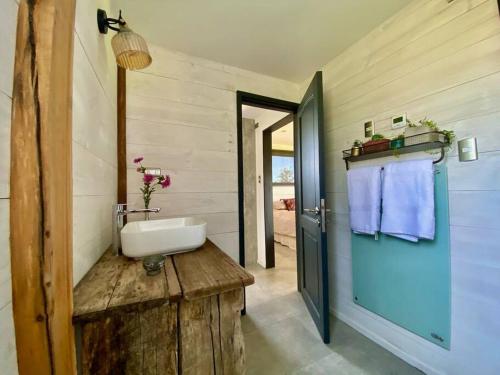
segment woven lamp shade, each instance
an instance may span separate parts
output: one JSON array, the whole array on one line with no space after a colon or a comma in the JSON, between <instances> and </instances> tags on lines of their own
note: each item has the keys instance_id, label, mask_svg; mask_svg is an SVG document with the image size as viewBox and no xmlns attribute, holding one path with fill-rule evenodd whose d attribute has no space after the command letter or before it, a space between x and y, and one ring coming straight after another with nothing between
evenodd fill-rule
<instances>
[{"instance_id":1,"label":"woven lamp shade","mask_svg":"<svg viewBox=\"0 0 500 375\"><path fill-rule=\"evenodd\" d=\"M125 25L121 25L120 30L112 39L111 43L116 59L116 61L119 66L129 70L137 70L145 68L151 64L152 58L150 54L145 40L139 35L135 33Z\"/></svg>"}]
</instances>

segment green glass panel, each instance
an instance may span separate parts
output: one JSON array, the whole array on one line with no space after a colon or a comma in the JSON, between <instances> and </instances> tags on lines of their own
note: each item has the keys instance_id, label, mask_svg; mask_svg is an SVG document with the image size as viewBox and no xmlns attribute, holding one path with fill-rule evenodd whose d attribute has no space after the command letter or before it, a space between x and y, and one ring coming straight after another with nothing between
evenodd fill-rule
<instances>
[{"instance_id":1,"label":"green glass panel","mask_svg":"<svg viewBox=\"0 0 500 375\"><path fill-rule=\"evenodd\" d=\"M450 246L447 171L445 165L436 166L435 192L436 234L434 241L421 241L414 243L382 234L377 241L371 236L352 234L352 254L353 294L355 303L432 342L447 349L450 349L450 288Z\"/></svg>"}]
</instances>

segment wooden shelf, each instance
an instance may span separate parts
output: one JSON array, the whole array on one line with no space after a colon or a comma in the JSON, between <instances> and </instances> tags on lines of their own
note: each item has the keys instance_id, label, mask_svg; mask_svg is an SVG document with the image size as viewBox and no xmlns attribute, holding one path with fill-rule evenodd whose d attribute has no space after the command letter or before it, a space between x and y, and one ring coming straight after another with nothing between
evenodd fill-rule
<instances>
[{"instance_id":1,"label":"wooden shelf","mask_svg":"<svg viewBox=\"0 0 500 375\"><path fill-rule=\"evenodd\" d=\"M391 149L383 151L362 154L358 156L351 156L351 149L342 151L344 160L346 164L346 169L349 169L349 162L355 162L399 155L417 152L427 151L435 149L441 149L440 158L434 161L434 164L438 163L444 159L445 154L445 150L450 144L446 142L436 141L431 142L424 142L395 149ZM420 137L423 135L415 135L417 136L405 137L405 144L408 139L412 139L416 137ZM435 132L441 134L443 133Z\"/></svg>"}]
</instances>

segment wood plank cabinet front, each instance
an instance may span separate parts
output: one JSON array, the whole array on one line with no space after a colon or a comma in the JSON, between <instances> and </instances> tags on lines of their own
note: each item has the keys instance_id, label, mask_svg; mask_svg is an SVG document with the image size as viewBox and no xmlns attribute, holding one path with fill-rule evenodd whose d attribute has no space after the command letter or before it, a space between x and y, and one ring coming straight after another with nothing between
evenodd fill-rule
<instances>
[{"instance_id":1,"label":"wood plank cabinet front","mask_svg":"<svg viewBox=\"0 0 500 375\"><path fill-rule=\"evenodd\" d=\"M135 375L144 374L158 375L163 374L191 374L196 375L245 374L245 348L240 318L244 303L244 287L253 283L253 277L208 241L203 247L186 255L168 257L165 268L165 272L155 278L149 279L139 270L138 262L105 254L75 289L75 309L74 322L77 335L77 352L79 373L84 375L105 374ZM109 273L113 280L102 278L104 269L115 271ZM198 262L203 268L187 267L187 263ZM130 275L137 279L137 283L131 282ZM113 263L120 269L118 277ZM193 280L197 280L197 286L193 286Z\"/></svg>"}]
</instances>

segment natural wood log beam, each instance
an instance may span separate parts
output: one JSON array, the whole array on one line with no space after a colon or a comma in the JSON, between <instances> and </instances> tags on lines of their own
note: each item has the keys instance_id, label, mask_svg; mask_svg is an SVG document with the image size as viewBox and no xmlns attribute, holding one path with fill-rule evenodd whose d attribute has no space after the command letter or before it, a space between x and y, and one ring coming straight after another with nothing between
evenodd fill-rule
<instances>
[{"instance_id":1,"label":"natural wood log beam","mask_svg":"<svg viewBox=\"0 0 500 375\"><path fill-rule=\"evenodd\" d=\"M126 69L117 66L117 163L118 167L117 198L118 203L127 203L127 171L126 148Z\"/></svg>"},{"instance_id":2,"label":"natural wood log beam","mask_svg":"<svg viewBox=\"0 0 500 375\"><path fill-rule=\"evenodd\" d=\"M10 214L13 305L19 374L75 374L75 355L72 322L72 172L71 155L72 133L72 83L73 37L75 0L41 0L35 1L21 0L19 7L14 78L11 139L11 209Z\"/></svg>"}]
</instances>

